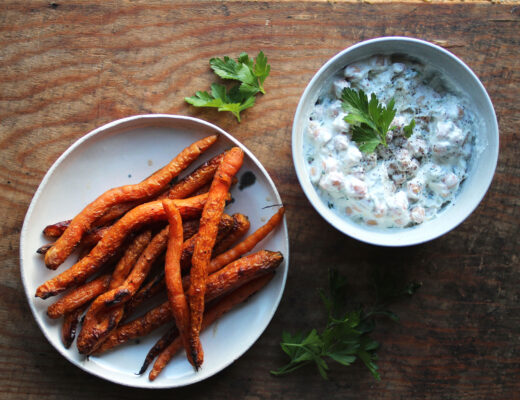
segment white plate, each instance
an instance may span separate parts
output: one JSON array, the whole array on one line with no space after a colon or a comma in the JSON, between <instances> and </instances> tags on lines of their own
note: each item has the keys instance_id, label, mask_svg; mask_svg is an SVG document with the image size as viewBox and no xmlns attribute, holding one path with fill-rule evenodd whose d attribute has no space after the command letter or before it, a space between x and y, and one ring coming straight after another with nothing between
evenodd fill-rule
<instances>
[{"instance_id":1,"label":"white plate","mask_svg":"<svg viewBox=\"0 0 520 400\"><path fill-rule=\"evenodd\" d=\"M129 117L104 125L81 138L62 154L46 174L29 207L21 233L20 255L22 279L31 310L44 335L57 350L72 363L89 373L119 384L147 388L170 388L191 384L212 376L241 356L260 336L272 318L281 298L287 276L289 249L286 221L256 247L282 252L285 259L271 282L247 302L228 313L202 334L201 338L206 358L201 369L196 373L181 353L176 356L154 382L148 381L148 371L140 377L136 375L149 349L163 333L159 330L139 341L133 341L99 357L92 356L88 359L78 353L74 342L70 349L64 348L60 336L62 319L52 320L47 317L46 309L57 297L42 300L34 296L37 287L46 280L60 273L72 264L73 255L55 272L44 267L43 257L37 254L36 249L48 241L41 232L47 224L71 218L106 189L140 181L167 163L184 148L193 142L211 134L220 133L220 139L193 165L197 165L231 146L240 146L245 152L244 164L237 177L250 170L257 178L255 184L242 190L236 186L231 190L235 200L227 209L228 213L241 212L250 218L252 232L262 225L278 209L263 207L281 203L281 199L268 173L250 151L222 129L204 121L188 117L157 114Z\"/></svg>"}]
</instances>

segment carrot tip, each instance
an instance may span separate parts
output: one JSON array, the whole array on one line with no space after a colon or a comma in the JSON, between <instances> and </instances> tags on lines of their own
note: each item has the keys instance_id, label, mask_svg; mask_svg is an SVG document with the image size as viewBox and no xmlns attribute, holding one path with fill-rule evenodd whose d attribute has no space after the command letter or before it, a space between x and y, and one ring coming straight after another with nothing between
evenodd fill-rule
<instances>
[{"instance_id":1,"label":"carrot tip","mask_svg":"<svg viewBox=\"0 0 520 400\"><path fill-rule=\"evenodd\" d=\"M198 371L200 367L200 366L197 360L197 353L194 349L192 352L191 350L191 356L193 361L193 365L196 371Z\"/></svg>"}]
</instances>

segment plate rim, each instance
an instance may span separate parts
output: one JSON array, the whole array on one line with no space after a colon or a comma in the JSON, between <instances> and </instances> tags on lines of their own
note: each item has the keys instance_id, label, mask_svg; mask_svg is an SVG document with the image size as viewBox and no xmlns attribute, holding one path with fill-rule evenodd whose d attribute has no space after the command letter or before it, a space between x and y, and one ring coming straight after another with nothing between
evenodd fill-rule
<instances>
[{"instance_id":1,"label":"plate rim","mask_svg":"<svg viewBox=\"0 0 520 400\"><path fill-rule=\"evenodd\" d=\"M137 380L133 382L123 382L109 375L104 375L100 371L89 369L86 365L70 357L69 350L61 346L57 347L50 338L42 321L38 317L33 298L28 290L24 270L23 255L26 247L25 238L29 229L28 222L35 206L49 179L64 160L77 148L91 138L109 129L134 121L142 120L145 122L144 126L154 126L155 120L187 121L203 125L217 132L225 137L243 150L244 152L260 170L273 190L278 203L283 204L281 197L275 184L268 172L249 149L229 133L216 125L198 118L183 115L165 114L141 114L122 118L112 121L92 130L75 141L58 157L47 171L41 181L32 198L24 218L20 236L19 262L21 279L26 298L33 317L43 335L53 348L59 352L67 361L84 371L90 374L110 382L129 387L148 389L164 389L188 386L212 377L226 368L240 358L255 344L265 331L271 322L278 308L285 289L288 274L290 250L287 224L285 214L280 227L283 231L283 238L287 251L284 257L285 266L282 278L281 287L264 327L253 335L253 339L248 342L237 357L226 362L208 374L188 382L177 382L173 381L162 384L147 380Z\"/></svg>"}]
</instances>

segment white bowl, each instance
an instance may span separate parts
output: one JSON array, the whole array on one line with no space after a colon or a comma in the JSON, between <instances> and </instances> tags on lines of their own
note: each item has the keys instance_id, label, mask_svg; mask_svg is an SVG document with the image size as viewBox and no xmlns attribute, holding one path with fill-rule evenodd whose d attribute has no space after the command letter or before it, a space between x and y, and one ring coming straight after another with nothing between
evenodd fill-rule
<instances>
[{"instance_id":1,"label":"white bowl","mask_svg":"<svg viewBox=\"0 0 520 400\"><path fill-rule=\"evenodd\" d=\"M364 242L385 246L404 246L417 244L434 239L450 231L467 218L481 201L490 185L497 165L499 141L498 126L493 106L485 88L471 69L458 58L447 50L425 41L406 37L383 37L362 42L347 48L333 57L319 69L306 88L301 98L295 114L292 135L292 150L295 167L299 181L308 199L321 216L341 232ZM410 56L440 71L457 89L468 97L470 102L475 108L475 115L479 116L481 125L478 134L478 141L484 148L472 156L467 178L463 183L452 205L431 220L410 228L375 229L341 217L328 208L319 196L311 182L305 164L303 149L304 131L311 111L322 89L339 70L352 63L377 54L388 55L397 53Z\"/></svg>"},{"instance_id":2,"label":"white bowl","mask_svg":"<svg viewBox=\"0 0 520 400\"><path fill-rule=\"evenodd\" d=\"M215 374L240 357L260 336L271 320L282 296L289 264L289 246L287 228L285 221L252 251L262 248L282 252L285 258L272 281L246 303L236 307L201 334L205 355L205 363L196 373L180 351L154 382L148 380L148 371L142 375L136 375L148 351L165 330L165 326L140 339L138 344L135 340L104 354L87 358L79 354L75 342L69 350L64 347L60 336L62 320L52 320L46 316L47 307L56 299L42 300L34 296L36 288L44 281L62 272L73 263L76 255L72 255L56 272L45 268L42 257L34 251L48 241L40 232L47 224L73 217L90 201L109 188L140 181L171 160L179 151L195 141L212 134L220 134L219 140L188 170L232 146L241 146L245 154L243 167L238 174L238 178L246 171L252 171L257 179L253 185L242 190L236 187L231 190L235 201L226 208L228 213L241 212L249 216L252 232L259 228L277 209L265 207L281 203L281 199L275 186L267 172L253 154L233 137L213 124L191 117L156 114L128 117L109 123L83 136L64 152L47 173L35 194L27 212L21 234L20 251L21 276L31 311L46 338L70 362L91 374L122 385L145 388L173 388L198 382Z\"/></svg>"}]
</instances>

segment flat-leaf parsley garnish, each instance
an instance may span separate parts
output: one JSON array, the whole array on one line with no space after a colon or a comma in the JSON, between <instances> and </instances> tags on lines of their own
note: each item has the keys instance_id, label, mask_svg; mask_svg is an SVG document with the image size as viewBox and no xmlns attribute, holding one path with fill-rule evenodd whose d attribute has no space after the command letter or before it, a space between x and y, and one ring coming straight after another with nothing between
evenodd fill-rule
<instances>
[{"instance_id":1,"label":"flat-leaf parsley garnish","mask_svg":"<svg viewBox=\"0 0 520 400\"><path fill-rule=\"evenodd\" d=\"M214 82L211 86L211 92L201 91L197 91L194 96L186 97L185 101L194 106L199 107L213 107L218 109L218 111L230 111L237 119L239 123L241 121L240 112L255 105L255 95L260 92L265 95L265 92L263 84L270 72L270 66L267 62L267 58L261 50L254 60L250 58L247 53L241 53L236 61L226 56L222 59L218 58L214 58L210 59L210 65L216 75L223 79L235 80L240 82L229 89L225 86Z\"/></svg>"},{"instance_id":2,"label":"flat-leaf parsley garnish","mask_svg":"<svg viewBox=\"0 0 520 400\"><path fill-rule=\"evenodd\" d=\"M393 98L385 105L379 102L374 93L371 94L370 101L363 90L356 90L349 88L345 88L342 92L342 105L344 110L348 112L344 120L351 125L352 133L352 139L357 143L359 148L362 152L369 153L374 152L380 143L387 147L386 135L391 128L391 124L396 114L395 103ZM415 124L414 118L409 125L404 127L405 136L408 138L412 135Z\"/></svg>"},{"instance_id":3,"label":"flat-leaf parsley garnish","mask_svg":"<svg viewBox=\"0 0 520 400\"><path fill-rule=\"evenodd\" d=\"M283 375L294 371L306 365L314 364L323 378L328 379L327 372L329 368L327 362L333 361L348 367L358 359L362 361L376 379L381 380L376 363L377 357L376 352L380 345L377 341L373 340L370 336L375 327L375 316L385 316L396 322L400 319L396 314L386 308L388 302L384 301L369 310L359 308L355 310L347 310L347 297L349 293L347 285L347 279L332 269L329 276L330 295L326 295L320 290L320 295L327 311L328 320L324 329L320 331L313 329L307 332L300 332L293 334L283 332L280 346L290 359L289 363L278 369L270 372L275 375ZM413 283L407 286L396 295L394 299L404 294L411 295L417 290L420 284Z\"/></svg>"}]
</instances>

